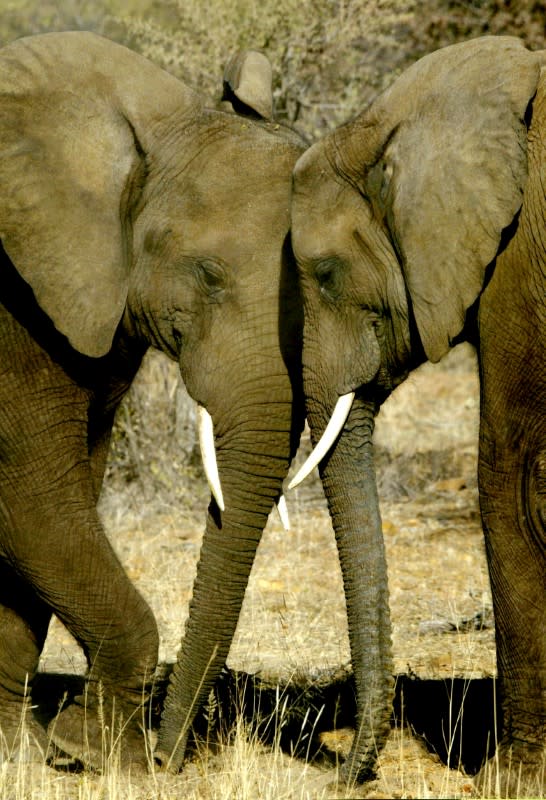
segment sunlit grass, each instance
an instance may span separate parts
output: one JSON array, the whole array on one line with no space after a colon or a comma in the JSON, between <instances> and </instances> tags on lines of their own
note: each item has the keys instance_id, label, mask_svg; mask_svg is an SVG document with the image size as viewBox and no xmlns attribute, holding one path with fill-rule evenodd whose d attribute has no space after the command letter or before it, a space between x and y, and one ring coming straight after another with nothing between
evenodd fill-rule
<instances>
[{"instance_id":1,"label":"sunlit grass","mask_svg":"<svg viewBox=\"0 0 546 800\"><path fill-rule=\"evenodd\" d=\"M239 714L232 727L221 735L200 743L181 775L176 776L154 772L151 756L149 774L123 770L109 729L104 731L106 753L103 769L97 772L86 770L74 773L60 771L43 764L26 762L24 741L21 747L21 756L17 764L4 761L0 769L0 797L16 800L57 800L61 799L94 800L123 798L129 800L165 800L181 796L190 800L329 800L343 796L347 798L365 797L371 791L371 797L468 797L470 783L458 773L439 766L431 781L430 759L423 748L405 728L394 731L385 751L380 758L378 780L368 786L347 786L338 783L336 770L333 764L317 766L289 756L279 747L285 709L282 692L279 696L279 707L272 716L273 742L266 746L259 740L254 727ZM445 793L437 792L440 786L445 786Z\"/></svg>"},{"instance_id":2,"label":"sunlit grass","mask_svg":"<svg viewBox=\"0 0 546 800\"><path fill-rule=\"evenodd\" d=\"M280 748L280 733L283 722L282 693L279 697L280 706L270 722L279 726L271 744L263 745L252 724L239 714L230 729L199 744L180 775L154 772L151 756L149 773L125 771L120 766L115 743L101 771L64 772L39 763L26 764L24 743L19 763L3 762L0 768L0 796L4 800L111 800L167 800L184 797L188 800L333 800L337 798L498 798L494 758L490 764L489 776L482 791L477 790L470 778L441 764L428 753L423 743L414 737L406 726L394 729L379 759L378 776L371 784L348 786L339 783L335 765L322 763L318 765L291 757ZM110 748L112 744L109 732L105 732L105 744ZM340 732L346 738L344 748L350 743L350 736ZM526 796L517 792L515 799Z\"/></svg>"}]
</instances>

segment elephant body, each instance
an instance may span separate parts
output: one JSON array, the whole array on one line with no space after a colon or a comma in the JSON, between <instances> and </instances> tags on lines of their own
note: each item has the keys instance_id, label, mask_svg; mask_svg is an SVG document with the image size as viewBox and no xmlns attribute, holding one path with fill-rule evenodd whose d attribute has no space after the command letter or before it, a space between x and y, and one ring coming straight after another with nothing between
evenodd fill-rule
<instances>
[{"instance_id":1,"label":"elephant body","mask_svg":"<svg viewBox=\"0 0 546 800\"><path fill-rule=\"evenodd\" d=\"M352 656L358 693L359 725L345 773L364 778L373 771L377 750L386 739L392 687L387 582L372 456L373 417L382 401L423 360L438 361L457 341L470 340L478 349L481 393L479 457L479 492L494 607L503 735L497 755L500 792L542 792L546 735L546 563L545 559L546 421L546 281L546 55L527 51L517 39L486 37L437 51L413 65L362 114L309 149L296 165L292 214L292 236L302 284L305 314L303 359L304 387L313 440L318 440L339 397L356 395L347 421L320 467L339 546L347 599ZM480 779L487 781L488 765L484 766Z\"/></svg>"},{"instance_id":2,"label":"elephant body","mask_svg":"<svg viewBox=\"0 0 546 800\"><path fill-rule=\"evenodd\" d=\"M529 174L515 234L497 259L494 271L480 299L478 312L480 387L480 428L478 472L480 503L495 616L497 662L502 708L504 737L501 746L501 763L505 771L504 785L525 787L528 793L544 792L544 761L546 754L546 323L546 148L540 132L546 130L546 79L541 80L533 104L533 115L528 138ZM523 776L519 775L519 764L523 764ZM514 775L506 778L511 768Z\"/></svg>"},{"instance_id":3,"label":"elephant body","mask_svg":"<svg viewBox=\"0 0 546 800\"><path fill-rule=\"evenodd\" d=\"M103 722L119 712L124 719L123 754L130 763L147 763L144 710L157 661L158 635L152 612L128 579L106 537L96 510L115 411L150 345L178 361L188 392L212 417L223 502L211 501L184 643L173 675L157 758L177 769L182 759L188 727L226 659L258 541L297 444L303 420L299 375L301 324L288 238L291 171L305 145L294 133L261 116L271 108L271 90L260 54L248 65L241 56L225 81L240 114L208 110L199 95L133 52L89 33L64 33L24 38L0 51L0 574L0 726L6 747L12 749L52 613L56 614L80 643L90 664L85 694L61 712L48 734L56 745L88 765L103 765ZM44 731L30 718L31 731L38 748L45 747Z\"/></svg>"}]
</instances>

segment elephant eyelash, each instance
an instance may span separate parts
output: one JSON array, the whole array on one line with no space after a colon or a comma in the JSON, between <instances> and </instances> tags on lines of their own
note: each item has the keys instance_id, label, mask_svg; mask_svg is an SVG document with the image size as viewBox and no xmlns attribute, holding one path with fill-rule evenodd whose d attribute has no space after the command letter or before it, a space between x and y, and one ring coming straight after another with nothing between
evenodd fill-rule
<instances>
[{"instance_id":1,"label":"elephant eyelash","mask_svg":"<svg viewBox=\"0 0 546 800\"><path fill-rule=\"evenodd\" d=\"M215 261L205 260L198 262L196 266L199 282L204 292L210 297L218 301L223 295L226 288L226 270L222 265Z\"/></svg>"},{"instance_id":2,"label":"elephant eyelash","mask_svg":"<svg viewBox=\"0 0 546 800\"><path fill-rule=\"evenodd\" d=\"M382 334L384 330L385 320L385 314L377 310L364 305L365 306L361 306L361 310L366 314L366 321L375 331L377 335Z\"/></svg>"},{"instance_id":3,"label":"elephant eyelash","mask_svg":"<svg viewBox=\"0 0 546 800\"><path fill-rule=\"evenodd\" d=\"M334 291L329 287L325 285L320 285L320 291L321 295L328 301L334 301L339 299L340 293Z\"/></svg>"},{"instance_id":4,"label":"elephant eyelash","mask_svg":"<svg viewBox=\"0 0 546 800\"><path fill-rule=\"evenodd\" d=\"M378 308L367 303L360 303L359 306L361 311L365 312L370 318L382 319L384 315Z\"/></svg>"},{"instance_id":5,"label":"elephant eyelash","mask_svg":"<svg viewBox=\"0 0 546 800\"><path fill-rule=\"evenodd\" d=\"M321 293L326 299L331 301L339 299L343 288L343 281L344 265L336 258L332 258L323 260L315 266L315 275Z\"/></svg>"}]
</instances>

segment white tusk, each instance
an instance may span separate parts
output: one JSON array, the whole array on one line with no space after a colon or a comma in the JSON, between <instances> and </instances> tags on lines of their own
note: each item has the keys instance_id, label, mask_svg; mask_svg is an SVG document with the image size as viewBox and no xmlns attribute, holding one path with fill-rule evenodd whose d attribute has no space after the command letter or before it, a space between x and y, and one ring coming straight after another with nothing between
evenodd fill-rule
<instances>
[{"instance_id":1,"label":"white tusk","mask_svg":"<svg viewBox=\"0 0 546 800\"><path fill-rule=\"evenodd\" d=\"M354 391L339 397L331 417L319 441L305 462L288 485L288 489L293 489L303 481L320 462L329 451L342 429L350 412L355 395Z\"/></svg>"},{"instance_id":2,"label":"white tusk","mask_svg":"<svg viewBox=\"0 0 546 800\"><path fill-rule=\"evenodd\" d=\"M290 531L290 523L286 501L284 494L279 497L277 504L277 508L280 519L282 524L285 531Z\"/></svg>"},{"instance_id":3,"label":"white tusk","mask_svg":"<svg viewBox=\"0 0 546 800\"><path fill-rule=\"evenodd\" d=\"M207 410L202 406L198 404L198 431L201 454L205 473L209 486L218 506L221 511L225 510L223 496L219 477L214 440L213 422L211 417Z\"/></svg>"}]
</instances>

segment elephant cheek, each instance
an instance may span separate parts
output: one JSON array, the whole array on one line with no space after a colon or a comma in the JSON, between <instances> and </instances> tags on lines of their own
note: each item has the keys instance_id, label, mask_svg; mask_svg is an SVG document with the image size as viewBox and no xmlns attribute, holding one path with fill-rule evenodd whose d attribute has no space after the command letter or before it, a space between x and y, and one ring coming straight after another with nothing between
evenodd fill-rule
<instances>
[{"instance_id":1,"label":"elephant cheek","mask_svg":"<svg viewBox=\"0 0 546 800\"><path fill-rule=\"evenodd\" d=\"M349 338L348 346L345 346L343 356L343 369L341 381L337 388L337 393L341 395L357 390L361 387L370 384L377 376L381 367L381 349L373 328L366 326L354 339Z\"/></svg>"},{"instance_id":2,"label":"elephant cheek","mask_svg":"<svg viewBox=\"0 0 546 800\"><path fill-rule=\"evenodd\" d=\"M327 412L331 413L339 396L354 392L374 381L380 372L382 364L381 349L373 328L368 326L358 331L353 327L330 334L330 342L328 346L323 337L317 337L312 345L304 354L304 379L307 397L320 394L327 407Z\"/></svg>"}]
</instances>

